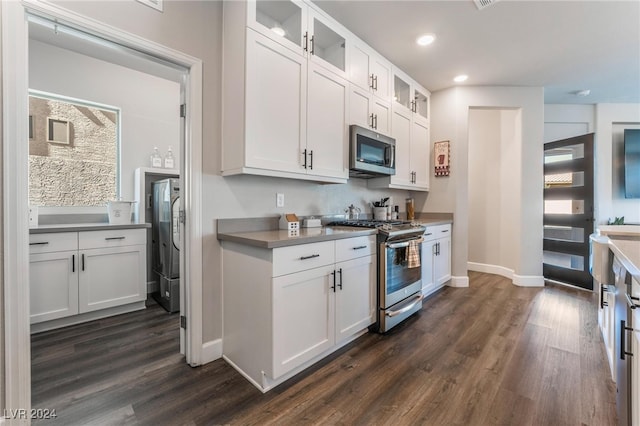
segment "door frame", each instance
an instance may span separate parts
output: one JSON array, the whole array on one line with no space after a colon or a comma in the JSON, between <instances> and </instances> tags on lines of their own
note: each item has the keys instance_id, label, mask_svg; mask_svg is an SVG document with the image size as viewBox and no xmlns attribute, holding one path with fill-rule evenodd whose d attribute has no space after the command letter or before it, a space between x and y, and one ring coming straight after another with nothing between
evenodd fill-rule
<instances>
[{"instance_id":1,"label":"door frame","mask_svg":"<svg viewBox=\"0 0 640 426\"><path fill-rule=\"evenodd\" d=\"M3 199L2 203L3 259L3 301L2 310L4 342L4 391L2 408L30 410L31 404L31 378L29 300L29 283L28 219L25 213L28 205L28 152L26 144L14 143L28 140L26 123L28 119L28 33L27 12L47 17L113 42L181 66L188 70L184 85L187 116L185 120L184 153L182 157L183 205L185 212L184 249L180 252L184 258L185 308L188 327L185 333L185 355L187 363L194 367L202 363L202 147L202 61L196 58L52 4L33 0L1 2L2 84L2 171Z\"/></svg>"}]
</instances>

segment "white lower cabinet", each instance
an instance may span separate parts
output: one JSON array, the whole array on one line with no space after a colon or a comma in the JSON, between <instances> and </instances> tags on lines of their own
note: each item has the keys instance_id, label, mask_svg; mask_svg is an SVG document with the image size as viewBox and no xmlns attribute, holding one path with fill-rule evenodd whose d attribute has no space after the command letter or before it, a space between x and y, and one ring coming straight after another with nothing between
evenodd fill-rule
<instances>
[{"instance_id":1,"label":"white lower cabinet","mask_svg":"<svg viewBox=\"0 0 640 426\"><path fill-rule=\"evenodd\" d=\"M442 287L447 281L451 279L451 224L446 225L426 226L422 248L422 291L425 296L432 293Z\"/></svg>"},{"instance_id":2,"label":"white lower cabinet","mask_svg":"<svg viewBox=\"0 0 640 426\"><path fill-rule=\"evenodd\" d=\"M30 315L32 324L53 320L146 300L146 229L132 229L130 230L116 230L35 234L30 235Z\"/></svg>"},{"instance_id":3,"label":"white lower cabinet","mask_svg":"<svg viewBox=\"0 0 640 426\"><path fill-rule=\"evenodd\" d=\"M223 354L225 359L260 389L266 391L306 366L335 350L375 322L376 270L375 235L270 249L263 249L227 241L223 244L223 281L224 289Z\"/></svg>"},{"instance_id":4,"label":"white lower cabinet","mask_svg":"<svg viewBox=\"0 0 640 426\"><path fill-rule=\"evenodd\" d=\"M630 339L632 339L631 346L634 356L630 357L631 361L631 401L633 401L631 408L631 425L640 425L640 348L640 331L635 327ZM638 315L634 320L639 317Z\"/></svg>"}]
</instances>

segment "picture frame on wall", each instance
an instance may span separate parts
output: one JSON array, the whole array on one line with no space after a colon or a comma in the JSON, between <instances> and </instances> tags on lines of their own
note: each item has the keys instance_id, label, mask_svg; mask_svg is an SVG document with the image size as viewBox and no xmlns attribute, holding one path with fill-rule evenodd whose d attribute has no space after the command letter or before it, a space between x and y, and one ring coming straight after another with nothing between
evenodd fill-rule
<instances>
[{"instance_id":1,"label":"picture frame on wall","mask_svg":"<svg viewBox=\"0 0 640 426\"><path fill-rule=\"evenodd\" d=\"M434 143L434 173L436 177L442 177L450 175L450 141L442 141Z\"/></svg>"}]
</instances>

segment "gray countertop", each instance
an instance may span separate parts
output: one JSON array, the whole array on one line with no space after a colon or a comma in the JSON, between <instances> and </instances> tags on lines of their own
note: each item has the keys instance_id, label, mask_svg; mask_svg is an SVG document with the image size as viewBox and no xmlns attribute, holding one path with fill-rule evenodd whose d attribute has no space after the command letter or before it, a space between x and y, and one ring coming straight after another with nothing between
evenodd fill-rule
<instances>
[{"instance_id":1,"label":"gray countertop","mask_svg":"<svg viewBox=\"0 0 640 426\"><path fill-rule=\"evenodd\" d=\"M273 230L244 232L222 233L218 233L218 240L231 241L243 244L255 246L267 249L310 243L362 236L373 235L377 233L376 229L345 227L322 227L320 228L302 228L297 236L289 236L288 230Z\"/></svg>"},{"instance_id":2,"label":"gray countertop","mask_svg":"<svg viewBox=\"0 0 640 426\"><path fill-rule=\"evenodd\" d=\"M609 246L614 254L622 263L627 270L636 280L640 282L640 238L624 238L609 236Z\"/></svg>"},{"instance_id":3,"label":"gray countertop","mask_svg":"<svg viewBox=\"0 0 640 426\"><path fill-rule=\"evenodd\" d=\"M91 231L108 230L131 229L150 228L152 224L146 223L117 224L101 223L81 223L79 224L55 224L41 225L37 227L28 229L30 234L54 233L65 232L72 232Z\"/></svg>"},{"instance_id":4,"label":"gray countertop","mask_svg":"<svg viewBox=\"0 0 640 426\"><path fill-rule=\"evenodd\" d=\"M376 229L333 226L314 228L301 228L299 235L294 236L290 236L287 230L254 230L242 232L233 231L231 232L218 232L217 236L219 240L225 241L229 241L268 249L310 243L356 237L361 236L374 235L378 233ZM432 218L434 219L424 218L416 221L426 226L432 226L452 223L452 219Z\"/></svg>"}]
</instances>

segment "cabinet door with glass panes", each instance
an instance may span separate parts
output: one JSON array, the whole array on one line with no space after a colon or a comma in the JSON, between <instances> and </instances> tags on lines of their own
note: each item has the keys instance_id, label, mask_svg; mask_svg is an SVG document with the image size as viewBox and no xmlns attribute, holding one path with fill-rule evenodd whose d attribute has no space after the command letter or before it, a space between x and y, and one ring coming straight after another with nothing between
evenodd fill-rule
<instances>
[{"instance_id":1,"label":"cabinet door with glass panes","mask_svg":"<svg viewBox=\"0 0 640 426\"><path fill-rule=\"evenodd\" d=\"M295 0L248 0L247 5L247 26L304 56L346 79L346 30L340 28L338 24L302 2Z\"/></svg>"},{"instance_id":2,"label":"cabinet door with glass panes","mask_svg":"<svg viewBox=\"0 0 640 426\"><path fill-rule=\"evenodd\" d=\"M394 68L393 81L393 86L394 94L393 96L394 106L412 112L412 120L428 124L429 119L429 99L430 93L416 82L411 79L405 74Z\"/></svg>"}]
</instances>

